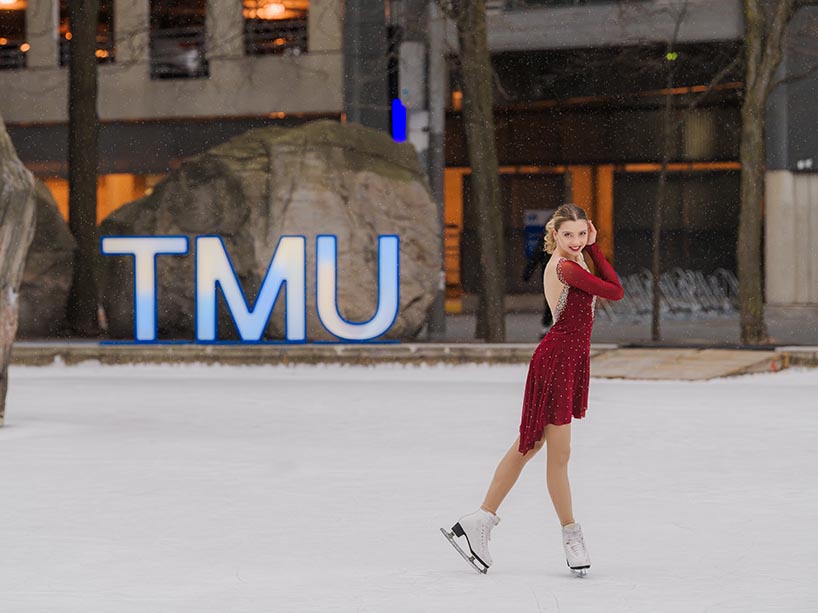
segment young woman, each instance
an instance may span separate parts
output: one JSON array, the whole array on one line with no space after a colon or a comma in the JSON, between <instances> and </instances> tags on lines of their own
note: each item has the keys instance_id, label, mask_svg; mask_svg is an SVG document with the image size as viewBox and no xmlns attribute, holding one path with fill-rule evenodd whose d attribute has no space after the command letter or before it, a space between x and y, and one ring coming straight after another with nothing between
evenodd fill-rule
<instances>
[{"instance_id":1,"label":"young woman","mask_svg":"<svg viewBox=\"0 0 818 613\"><path fill-rule=\"evenodd\" d=\"M454 546L480 572L485 573L492 563L488 548L491 529L501 521L496 515L498 508L517 480L524 466L545 443L547 447L547 487L562 528L564 549L568 566L574 571L584 575L590 565L580 526L574 519L568 475L571 419L584 417L587 406L590 357L590 343L596 297L619 301L623 296L623 289L615 272L596 244L597 232L583 209L572 204L564 204L558 208L546 226L545 250L553 254L544 271L545 296L553 313L554 324L535 350L529 366L518 438L499 463L482 505L477 511L460 518L450 532L441 529ZM592 258L599 277L589 271L583 256L583 251ZM454 540L464 535L471 557Z\"/></svg>"}]
</instances>

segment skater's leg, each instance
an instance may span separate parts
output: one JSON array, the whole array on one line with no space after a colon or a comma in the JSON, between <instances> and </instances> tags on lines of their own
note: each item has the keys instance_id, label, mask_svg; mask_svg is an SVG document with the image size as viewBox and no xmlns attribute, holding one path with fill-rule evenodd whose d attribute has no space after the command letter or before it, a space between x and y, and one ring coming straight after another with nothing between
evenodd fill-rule
<instances>
[{"instance_id":1,"label":"skater's leg","mask_svg":"<svg viewBox=\"0 0 818 613\"><path fill-rule=\"evenodd\" d=\"M481 573L485 573L492 564L488 546L491 531L500 521L496 514L498 508L517 480L524 466L542 447L545 442L544 435L526 455L519 452L520 439L518 437L499 463L483 503L479 510L460 518L452 528L451 532L441 529L452 544L469 563ZM454 539L463 536L471 558L462 546L457 544Z\"/></svg>"},{"instance_id":2,"label":"skater's leg","mask_svg":"<svg viewBox=\"0 0 818 613\"><path fill-rule=\"evenodd\" d=\"M568 464L570 456L570 424L557 426L553 425L546 426L544 437L547 443L547 486L554 507L562 526L574 523L570 486L568 476Z\"/></svg>"},{"instance_id":3,"label":"skater's leg","mask_svg":"<svg viewBox=\"0 0 818 613\"><path fill-rule=\"evenodd\" d=\"M524 466L542 447L545 441L545 437L536 443L533 449L523 455L519 451L519 435L515 442L500 461L488 490L481 508L491 513L496 514L498 508L517 480Z\"/></svg>"}]
</instances>

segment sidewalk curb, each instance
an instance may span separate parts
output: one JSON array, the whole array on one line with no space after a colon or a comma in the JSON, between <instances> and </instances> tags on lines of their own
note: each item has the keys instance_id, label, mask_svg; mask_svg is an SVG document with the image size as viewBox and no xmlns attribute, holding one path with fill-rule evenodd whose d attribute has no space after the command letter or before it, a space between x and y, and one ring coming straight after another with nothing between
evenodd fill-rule
<instances>
[{"instance_id":1,"label":"sidewalk curb","mask_svg":"<svg viewBox=\"0 0 818 613\"><path fill-rule=\"evenodd\" d=\"M16 343L12 350L12 364L16 366L47 366L55 363L70 365L89 362L111 365L148 364L298 365L311 364L374 365L383 363L414 365L429 364L528 364L536 343L487 344L481 343L332 344L222 344L218 345L184 344L157 344L67 343ZM818 368L818 347L785 346L766 351L742 349L680 348L631 348L610 344L591 344L592 376L604 378L645 379L677 379L696 380L761 372L774 372L793 366Z\"/></svg>"}]
</instances>

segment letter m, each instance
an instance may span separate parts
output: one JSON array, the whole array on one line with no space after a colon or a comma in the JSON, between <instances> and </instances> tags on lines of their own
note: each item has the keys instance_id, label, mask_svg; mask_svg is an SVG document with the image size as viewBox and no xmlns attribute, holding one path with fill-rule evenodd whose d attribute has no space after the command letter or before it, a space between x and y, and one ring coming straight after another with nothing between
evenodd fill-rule
<instances>
[{"instance_id":1,"label":"letter m","mask_svg":"<svg viewBox=\"0 0 818 613\"><path fill-rule=\"evenodd\" d=\"M221 289L228 309L232 316L242 341L259 341L267 326L273 308L282 288L286 283L285 320L285 336L288 341L304 341L306 337L306 287L305 266L306 254L305 237L284 236L279 241L252 309L248 304L222 240L220 236L201 236L196 238L196 340L206 342L215 342L217 334L217 288Z\"/></svg>"}]
</instances>

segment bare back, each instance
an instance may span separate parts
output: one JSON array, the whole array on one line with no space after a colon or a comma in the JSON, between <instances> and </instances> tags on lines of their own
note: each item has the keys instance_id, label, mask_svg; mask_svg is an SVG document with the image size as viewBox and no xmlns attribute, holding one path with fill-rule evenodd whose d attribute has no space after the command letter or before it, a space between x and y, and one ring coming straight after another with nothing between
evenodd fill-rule
<instances>
[{"instance_id":1,"label":"bare back","mask_svg":"<svg viewBox=\"0 0 818 613\"><path fill-rule=\"evenodd\" d=\"M545 298L552 313L556 313L556 308L563 290L566 286L560 281L557 275L557 264L561 258L555 254L549 260L545 268L543 282ZM579 256L584 260L584 254Z\"/></svg>"}]
</instances>

